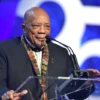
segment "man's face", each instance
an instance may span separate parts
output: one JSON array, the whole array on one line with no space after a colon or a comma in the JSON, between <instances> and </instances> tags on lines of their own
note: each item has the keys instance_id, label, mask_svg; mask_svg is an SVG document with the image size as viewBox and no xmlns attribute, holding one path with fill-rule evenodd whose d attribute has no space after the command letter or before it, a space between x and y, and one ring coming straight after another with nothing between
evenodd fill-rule
<instances>
[{"instance_id":1,"label":"man's face","mask_svg":"<svg viewBox=\"0 0 100 100\"><path fill-rule=\"evenodd\" d=\"M50 28L51 30L50 26L50 22L49 17L45 14L40 14L33 16L29 16L29 18L27 20L26 24L23 24L24 33L26 34L28 38L31 42L32 43L37 47L41 47L41 46L45 45L46 41L46 38L44 38L48 35L50 35Z\"/></svg>"}]
</instances>

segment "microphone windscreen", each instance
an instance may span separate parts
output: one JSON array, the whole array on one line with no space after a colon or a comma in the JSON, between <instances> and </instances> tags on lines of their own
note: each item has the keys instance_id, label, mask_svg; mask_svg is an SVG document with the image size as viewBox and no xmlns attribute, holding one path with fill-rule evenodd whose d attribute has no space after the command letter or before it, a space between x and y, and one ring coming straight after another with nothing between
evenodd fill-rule
<instances>
[{"instance_id":1,"label":"microphone windscreen","mask_svg":"<svg viewBox=\"0 0 100 100\"><path fill-rule=\"evenodd\" d=\"M50 36L46 36L46 43L50 43L52 39Z\"/></svg>"}]
</instances>

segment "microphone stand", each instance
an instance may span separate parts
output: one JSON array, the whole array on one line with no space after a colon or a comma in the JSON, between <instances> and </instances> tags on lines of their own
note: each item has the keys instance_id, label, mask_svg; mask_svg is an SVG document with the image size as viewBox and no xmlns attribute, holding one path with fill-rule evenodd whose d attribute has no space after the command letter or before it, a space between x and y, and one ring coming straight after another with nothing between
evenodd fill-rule
<instances>
[{"instance_id":1,"label":"microphone stand","mask_svg":"<svg viewBox=\"0 0 100 100\"><path fill-rule=\"evenodd\" d=\"M74 76L75 77L83 77L87 78L89 75L90 74L86 71L84 71L80 70L78 62L75 54L71 47L62 43L55 39L49 36L46 36L46 42L49 43L53 40L54 41L60 44L66 48L68 52L70 58L71 58L73 64L74 70L74 74L73 72Z\"/></svg>"},{"instance_id":2,"label":"microphone stand","mask_svg":"<svg viewBox=\"0 0 100 100\"><path fill-rule=\"evenodd\" d=\"M80 70L76 56L74 52L71 47L60 42L55 39L50 37L51 36L46 36L46 42L49 43L53 40L53 41L57 42L63 46L66 47L67 50L72 61L74 68L74 70L78 72L79 70L80 72ZM77 76L77 75L76 74L76 76Z\"/></svg>"}]
</instances>

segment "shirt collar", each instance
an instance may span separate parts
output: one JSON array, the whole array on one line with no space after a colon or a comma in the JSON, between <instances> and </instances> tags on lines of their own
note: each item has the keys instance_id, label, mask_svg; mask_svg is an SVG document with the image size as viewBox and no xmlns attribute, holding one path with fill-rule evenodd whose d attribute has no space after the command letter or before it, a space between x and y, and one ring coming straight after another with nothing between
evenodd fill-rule
<instances>
[{"instance_id":1,"label":"shirt collar","mask_svg":"<svg viewBox=\"0 0 100 100\"><path fill-rule=\"evenodd\" d=\"M43 45L41 48L36 48L27 38L25 34L24 37L24 38L27 43L33 51L38 52L42 51L44 47Z\"/></svg>"}]
</instances>

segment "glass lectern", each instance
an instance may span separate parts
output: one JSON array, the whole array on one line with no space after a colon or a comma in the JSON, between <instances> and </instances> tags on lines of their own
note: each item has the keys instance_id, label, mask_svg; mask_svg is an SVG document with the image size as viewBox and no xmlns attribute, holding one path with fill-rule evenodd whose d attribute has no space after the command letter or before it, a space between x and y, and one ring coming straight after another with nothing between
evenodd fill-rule
<instances>
[{"instance_id":1,"label":"glass lectern","mask_svg":"<svg viewBox=\"0 0 100 100\"><path fill-rule=\"evenodd\" d=\"M97 87L99 87L100 78L83 78L75 77L75 78L70 75L69 77L52 77L50 76L46 77L42 77L30 76L14 91L16 92L23 91L21 90L27 89L28 91L28 95L30 99L28 100L40 100L40 98L43 93L41 90L41 88L38 81L40 77L41 78L45 78L46 80L46 85L47 87L45 91L43 92L46 92L48 96L48 100L94 100L89 96L92 94L99 96L100 94L99 90L96 90ZM100 98L98 99L96 100L99 100ZM34 87L29 87L32 86ZM26 96L25 98L27 98ZM25 100L24 98L23 100ZM34 91L36 92L33 92Z\"/></svg>"}]
</instances>

